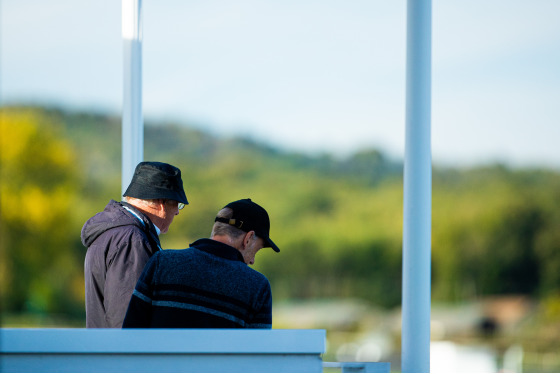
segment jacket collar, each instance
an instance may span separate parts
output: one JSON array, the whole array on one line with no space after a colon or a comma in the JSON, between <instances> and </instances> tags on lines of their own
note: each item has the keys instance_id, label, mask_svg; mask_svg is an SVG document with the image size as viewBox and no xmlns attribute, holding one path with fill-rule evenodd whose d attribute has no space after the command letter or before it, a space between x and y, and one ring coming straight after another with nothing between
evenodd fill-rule
<instances>
[{"instance_id":1,"label":"jacket collar","mask_svg":"<svg viewBox=\"0 0 560 374\"><path fill-rule=\"evenodd\" d=\"M244 259L240 252L235 248L228 245L215 240L209 239L200 239L191 244L189 246L197 249L219 257L230 260L237 260L245 263Z\"/></svg>"},{"instance_id":2,"label":"jacket collar","mask_svg":"<svg viewBox=\"0 0 560 374\"><path fill-rule=\"evenodd\" d=\"M154 242L159 250L162 250L159 238L159 231L156 227L152 222L149 217L132 205L123 201L119 202L114 203L119 204L142 223L144 228L152 242Z\"/></svg>"}]
</instances>

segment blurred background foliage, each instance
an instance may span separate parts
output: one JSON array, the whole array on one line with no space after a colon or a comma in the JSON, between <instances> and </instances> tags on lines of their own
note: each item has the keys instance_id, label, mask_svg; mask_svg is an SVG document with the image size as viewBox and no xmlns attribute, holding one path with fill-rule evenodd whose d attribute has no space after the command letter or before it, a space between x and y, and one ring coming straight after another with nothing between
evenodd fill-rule
<instances>
[{"instance_id":1,"label":"blurred background foliage","mask_svg":"<svg viewBox=\"0 0 560 374\"><path fill-rule=\"evenodd\" d=\"M176 123L148 123L145 128L145 159L168 162L181 168L189 204L175 220L168 234L161 236L163 248L182 249L198 238L209 236L215 213L229 201L250 197L268 210L272 220L271 236L282 250L279 254L265 249L259 254L255 267L270 279L275 300L359 299L383 309L399 307L401 295L402 191L402 161L392 160L376 149L361 150L343 160L328 154L314 156L287 152L247 138L225 138ZM110 199L120 200L121 135L120 118L106 115L26 106L13 106L0 108L1 205L0 219L0 311L4 315L58 316L71 325L84 326L83 263L86 249L80 243L80 230L86 220L104 207ZM560 283L560 173L556 170L534 169L513 169L501 164L465 169L441 168L435 165L433 171L433 221L432 225L433 301L457 303L493 295L524 295L541 302L540 317L550 325L559 326Z\"/></svg>"}]
</instances>

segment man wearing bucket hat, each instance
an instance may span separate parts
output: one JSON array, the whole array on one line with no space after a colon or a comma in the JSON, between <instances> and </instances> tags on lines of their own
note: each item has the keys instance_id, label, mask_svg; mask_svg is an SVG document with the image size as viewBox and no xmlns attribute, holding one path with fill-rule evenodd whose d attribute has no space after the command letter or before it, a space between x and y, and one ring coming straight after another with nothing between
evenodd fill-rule
<instances>
[{"instance_id":1,"label":"man wearing bucket hat","mask_svg":"<svg viewBox=\"0 0 560 374\"><path fill-rule=\"evenodd\" d=\"M159 162L141 162L136 168L130 184L124 194L124 201L118 202L111 200L102 212L98 213L87 221L81 231L82 244L87 248L84 268L85 278L86 318L86 326L96 328L120 328L122 324L133 289L149 258L161 249L159 234L167 232L174 218L188 202L183 187L180 170L174 166Z\"/></svg>"},{"instance_id":2,"label":"man wearing bucket hat","mask_svg":"<svg viewBox=\"0 0 560 374\"><path fill-rule=\"evenodd\" d=\"M135 288L123 324L123 328L271 328L272 320L272 296L269 282L265 276L248 266L254 264L256 254L262 247L270 247L278 253L279 249L269 236L270 223L268 214L265 209L248 199L231 202L218 212L212 231L210 239L199 239L183 250L158 252L150 259Z\"/></svg>"}]
</instances>

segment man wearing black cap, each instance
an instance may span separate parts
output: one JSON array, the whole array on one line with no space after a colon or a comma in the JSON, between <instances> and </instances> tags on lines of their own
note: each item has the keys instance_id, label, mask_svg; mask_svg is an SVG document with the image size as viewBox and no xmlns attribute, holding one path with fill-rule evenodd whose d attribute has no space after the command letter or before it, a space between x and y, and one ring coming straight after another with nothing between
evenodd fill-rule
<instances>
[{"instance_id":1,"label":"man wearing black cap","mask_svg":"<svg viewBox=\"0 0 560 374\"><path fill-rule=\"evenodd\" d=\"M262 247L271 247L274 251L279 252L278 246L269 238L270 222L266 210L248 198L230 203L219 212L215 220L210 239L199 239L183 250L158 252L150 259L134 290L122 328L271 328L272 320L271 312L272 300L270 285L266 277L248 266L254 263L256 254Z\"/></svg>"},{"instance_id":2,"label":"man wearing black cap","mask_svg":"<svg viewBox=\"0 0 560 374\"><path fill-rule=\"evenodd\" d=\"M173 219L188 202L183 187L180 169L168 164L157 162L141 162L136 168L131 182L124 195L124 201L118 202L111 200L104 210L88 220L82 228L81 237L83 245L87 247L84 269L85 275L86 327L109 328L120 328L122 324L133 289L144 267L152 255L161 249L159 234L166 233Z\"/></svg>"}]
</instances>

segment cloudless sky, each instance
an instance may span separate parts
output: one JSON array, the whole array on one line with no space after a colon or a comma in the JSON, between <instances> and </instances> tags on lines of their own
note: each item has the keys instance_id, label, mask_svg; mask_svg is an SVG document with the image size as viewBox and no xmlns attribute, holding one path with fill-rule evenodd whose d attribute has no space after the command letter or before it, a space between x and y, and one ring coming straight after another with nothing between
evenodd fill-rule
<instances>
[{"instance_id":1,"label":"cloudless sky","mask_svg":"<svg viewBox=\"0 0 560 374\"><path fill-rule=\"evenodd\" d=\"M143 107L146 120L170 119L226 135L243 134L286 149L312 153L324 151L343 156L363 147L376 147L399 159L404 153L406 28L406 0L143 0ZM545 166L560 169L560 0L433 0L432 133L433 156L435 164L457 166L504 161L516 166ZM121 0L0 0L0 100L5 104L20 102L57 105L74 109L104 111L116 115L122 111L123 47L121 36Z\"/></svg>"}]
</instances>

